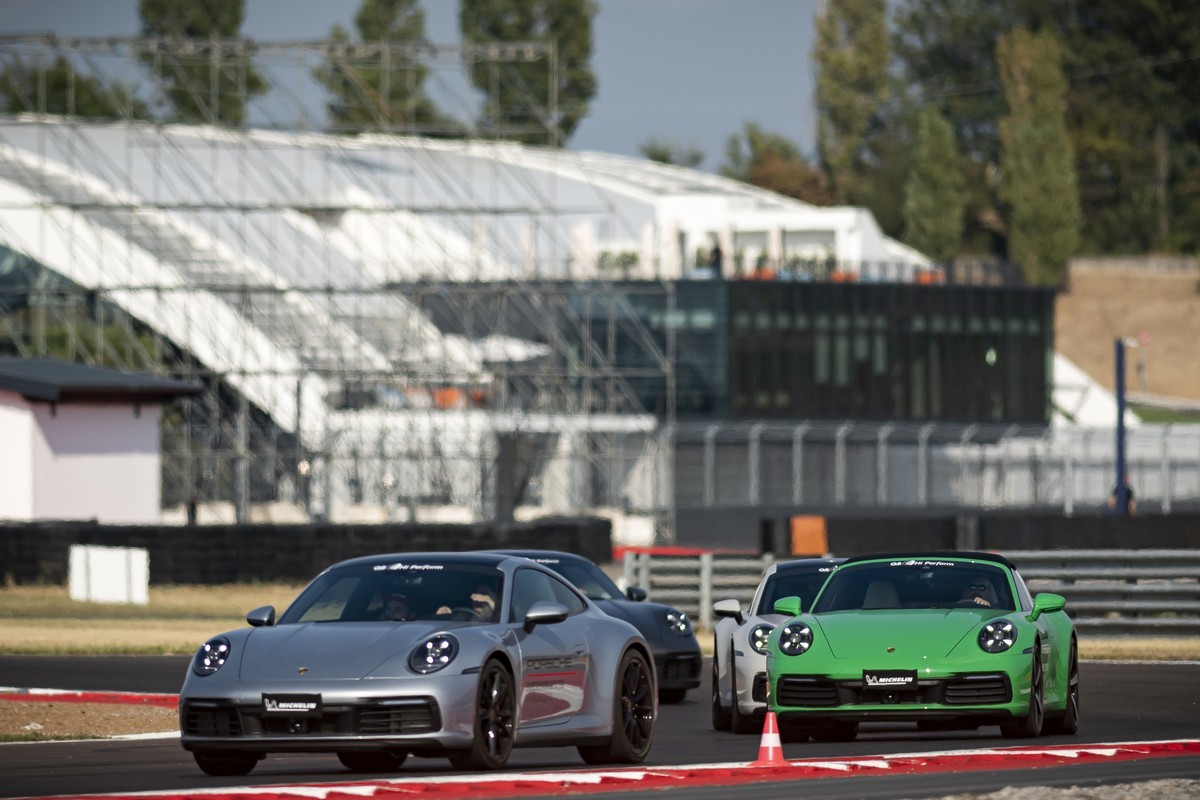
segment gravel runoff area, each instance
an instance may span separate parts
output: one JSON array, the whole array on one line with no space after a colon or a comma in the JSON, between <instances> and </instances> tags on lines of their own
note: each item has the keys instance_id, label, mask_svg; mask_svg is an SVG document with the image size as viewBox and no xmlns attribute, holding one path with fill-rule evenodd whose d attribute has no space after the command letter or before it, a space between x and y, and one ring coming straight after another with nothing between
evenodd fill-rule
<instances>
[{"instance_id":1,"label":"gravel runoff area","mask_svg":"<svg viewBox=\"0 0 1200 800\"><path fill-rule=\"evenodd\" d=\"M1145 800L1149 798L1156 800L1194 800L1200 796L1200 781L1171 779L1097 787L1071 787L1061 788L1032 786L1024 787L1009 787L989 794L959 794L943 797L938 800Z\"/></svg>"},{"instance_id":2,"label":"gravel runoff area","mask_svg":"<svg viewBox=\"0 0 1200 800\"><path fill-rule=\"evenodd\" d=\"M101 738L122 735L178 731L178 712L174 709L145 705L44 701L0 700L0 741L84 738Z\"/></svg>"},{"instance_id":3,"label":"gravel runoff area","mask_svg":"<svg viewBox=\"0 0 1200 800\"><path fill-rule=\"evenodd\" d=\"M178 722L176 710L161 707L95 703L39 701L0 701L0 740L46 740L68 738L101 738L121 735L177 731ZM1146 782L1099 787L1071 787L1067 788L1033 787L1008 788L988 794L956 794L939 800L1143 800L1148 797L1157 800L1194 800L1200 796L1200 780L1157 780Z\"/></svg>"}]
</instances>

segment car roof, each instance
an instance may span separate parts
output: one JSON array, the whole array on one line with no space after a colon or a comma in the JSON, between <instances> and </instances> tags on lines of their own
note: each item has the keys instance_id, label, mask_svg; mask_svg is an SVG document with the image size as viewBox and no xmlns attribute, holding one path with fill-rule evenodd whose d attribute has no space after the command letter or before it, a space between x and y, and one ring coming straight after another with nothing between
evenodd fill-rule
<instances>
[{"instance_id":1,"label":"car roof","mask_svg":"<svg viewBox=\"0 0 1200 800\"><path fill-rule=\"evenodd\" d=\"M845 562L845 558L822 557L820 558L809 558L789 560L776 563L776 572L798 571L807 569L839 565Z\"/></svg>"},{"instance_id":2,"label":"car roof","mask_svg":"<svg viewBox=\"0 0 1200 800\"><path fill-rule=\"evenodd\" d=\"M936 559L983 561L1003 566L1013 571L1017 567L1005 557L997 553L977 551L906 551L898 552L867 554L848 558L843 564L848 565L867 561L890 560L919 560Z\"/></svg>"},{"instance_id":3,"label":"car roof","mask_svg":"<svg viewBox=\"0 0 1200 800\"><path fill-rule=\"evenodd\" d=\"M565 560L588 561L591 560L578 554L563 551L536 549L501 549L485 551L484 552L528 558L534 560L547 558Z\"/></svg>"},{"instance_id":4,"label":"car roof","mask_svg":"<svg viewBox=\"0 0 1200 800\"><path fill-rule=\"evenodd\" d=\"M344 560L331 566L336 567L382 564L428 562L477 566L497 566L511 556L497 553L438 551L436 552L412 552L370 555Z\"/></svg>"}]
</instances>

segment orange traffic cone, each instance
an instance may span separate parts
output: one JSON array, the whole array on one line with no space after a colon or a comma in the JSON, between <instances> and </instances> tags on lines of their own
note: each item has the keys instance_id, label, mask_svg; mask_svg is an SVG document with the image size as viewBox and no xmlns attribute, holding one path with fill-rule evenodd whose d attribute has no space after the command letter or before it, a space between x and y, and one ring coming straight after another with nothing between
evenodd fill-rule
<instances>
[{"instance_id":1,"label":"orange traffic cone","mask_svg":"<svg viewBox=\"0 0 1200 800\"><path fill-rule=\"evenodd\" d=\"M786 763L782 751L782 746L775 712L768 710L765 715L763 732L761 738L758 759L750 764L752 766L772 766Z\"/></svg>"}]
</instances>

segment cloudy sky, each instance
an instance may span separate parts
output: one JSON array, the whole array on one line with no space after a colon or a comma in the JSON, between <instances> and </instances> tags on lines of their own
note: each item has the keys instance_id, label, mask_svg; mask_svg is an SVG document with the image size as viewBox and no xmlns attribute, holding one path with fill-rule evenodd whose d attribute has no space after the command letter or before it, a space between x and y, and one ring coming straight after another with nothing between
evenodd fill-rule
<instances>
[{"instance_id":1,"label":"cloudy sky","mask_svg":"<svg viewBox=\"0 0 1200 800\"><path fill-rule=\"evenodd\" d=\"M796 142L804 153L812 155L815 127L812 103L813 70L810 53L817 0L597 0L593 62L600 89L569 147L638 156L638 147L652 138L698 148L707 155L702 168L715 171L723 161L725 141L750 121ZM0 4L0 34L52 31L65 36L133 35L138 31L137 0L3 0ZM358 0L246 0L245 35L261 41L319 39L337 22L350 29ZM426 12L428 38L441 45L458 43L457 4L454 0L421 0Z\"/></svg>"}]
</instances>

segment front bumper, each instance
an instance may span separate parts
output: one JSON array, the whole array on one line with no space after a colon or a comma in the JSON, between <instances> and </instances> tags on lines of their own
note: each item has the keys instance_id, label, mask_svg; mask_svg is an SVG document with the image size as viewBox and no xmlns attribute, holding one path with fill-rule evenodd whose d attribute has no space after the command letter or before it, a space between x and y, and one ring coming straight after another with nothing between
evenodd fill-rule
<instances>
[{"instance_id":1,"label":"front bumper","mask_svg":"<svg viewBox=\"0 0 1200 800\"><path fill-rule=\"evenodd\" d=\"M865 687L862 677L793 674L777 677L771 693L771 707L779 714L780 722L801 723L806 720L835 719L850 721L945 721L964 718L974 718L981 721L1005 721L1028 714L1028 692L1014 691L1013 679L1004 671L954 673L940 676L921 676L915 688L903 690L889 688Z\"/></svg>"},{"instance_id":2,"label":"front bumper","mask_svg":"<svg viewBox=\"0 0 1200 800\"><path fill-rule=\"evenodd\" d=\"M653 655L658 685L659 689L693 689L699 687L701 682L701 669L702 657L698 648L694 651L655 652Z\"/></svg>"},{"instance_id":3,"label":"front bumper","mask_svg":"<svg viewBox=\"0 0 1200 800\"><path fill-rule=\"evenodd\" d=\"M308 713L269 712L264 708L263 694L273 692L276 687L258 687L224 695L187 692L181 697L179 712L182 747L187 750L235 750L261 753L390 749L405 750L445 750L469 748L473 738L477 674L441 677L433 692L429 680L418 687L402 680L363 691L365 681L336 682L312 687L287 687L287 693L302 692L320 697L320 710Z\"/></svg>"}]
</instances>

